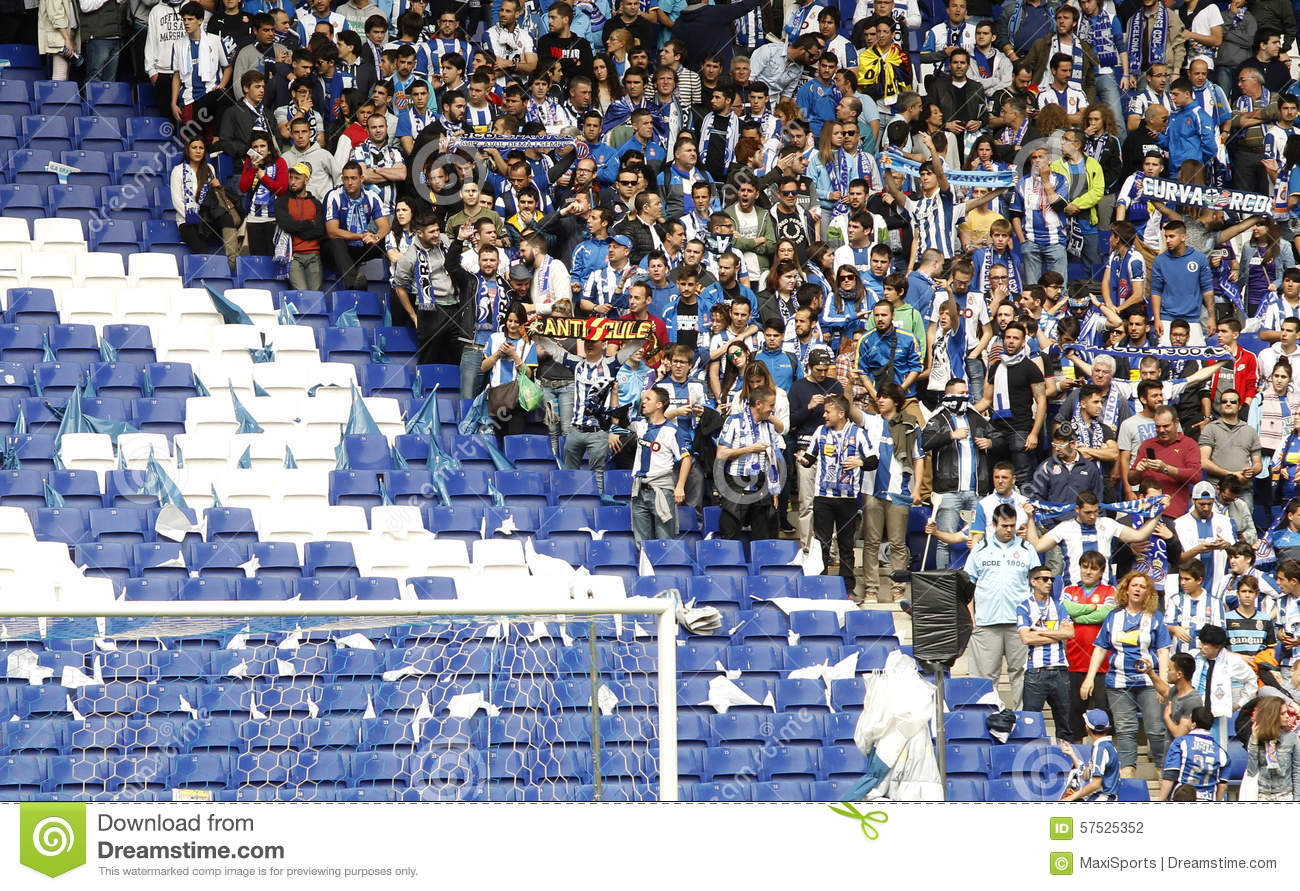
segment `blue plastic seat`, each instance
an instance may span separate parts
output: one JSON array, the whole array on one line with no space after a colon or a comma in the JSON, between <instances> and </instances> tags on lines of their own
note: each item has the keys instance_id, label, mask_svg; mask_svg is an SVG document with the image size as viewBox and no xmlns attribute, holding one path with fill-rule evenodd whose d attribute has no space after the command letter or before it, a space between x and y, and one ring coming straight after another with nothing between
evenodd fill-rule
<instances>
[{"instance_id":1,"label":"blue plastic seat","mask_svg":"<svg viewBox=\"0 0 1300 891\"><path fill-rule=\"evenodd\" d=\"M184 789L214 790L227 788L231 781L231 769L230 756L206 752L173 756L171 763L171 781L176 787Z\"/></svg>"},{"instance_id":2,"label":"blue plastic seat","mask_svg":"<svg viewBox=\"0 0 1300 891\"><path fill-rule=\"evenodd\" d=\"M67 174L68 185L87 187L92 189L92 199L98 195L97 189L112 182L108 156L102 151L91 149L76 149L60 153L60 163L76 168L79 172ZM102 228L107 221L101 220L98 228Z\"/></svg>"},{"instance_id":3,"label":"blue plastic seat","mask_svg":"<svg viewBox=\"0 0 1300 891\"><path fill-rule=\"evenodd\" d=\"M197 256L192 255L182 258L181 271L184 284L188 287L198 287L209 286L220 292L235 287L235 279L224 256L210 255Z\"/></svg>"},{"instance_id":4,"label":"blue plastic seat","mask_svg":"<svg viewBox=\"0 0 1300 891\"><path fill-rule=\"evenodd\" d=\"M380 345L391 363L414 364L418 353L418 342L414 332L409 328L381 326L369 331L372 343ZM459 380L457 376L456 382L447 384L439 383L441 388L452 391L459 391ZM440 366L419 366L417 367L454 368L459 373L459 366L438 365ZM425 390L431 389L432 385L426 383Z\"/></svg>"},{"instance_id":5,"label":"blue plastic seat","mask_svg":"<svg viewBox=\"0 0 1300 891\"><path fill-rule=\"evenodd\" d=\"M84 568L84 575L91 577L102 577L112 579L116 591L120 593L131 574L134 563L130 547L123 543L99 541L79 544L75 547L74 558L75 564Z\"/></svg>"},{"instance_id":6,"label":"blue plastic seat","mask_svg":"<svg viewBox=\"0 0 1300 891\"><path fill-rule=\"evenodd\" d=\"M32 394L32 379L30 369L30 364L17 361L0 361L0 397L12 400L28 397ZM16 410L16 401L13 406Z\"/></svg>"},{"instance_id":7,"label":"blue plastic seat","mask_svg":"<svg viewBox=\"0 0 1300 891\"><path fill-rule=\"evenodd\" d=\"M110 185L100 188L100 200L103 207L113 207L114 218L129 220L139 224L147 221L153 218L153 212L148 195L135 185ZM228 278L229 269L227 264L226 269Z\"/></svg>"},{"instance_id":8,"label":"blue plastic seat","mask_svg":"<svg viewBox=\"0 0 1300 891\"><path fill-rule=\"evenodd\" d=\"M8 181L20 184L36 186L44 188L59 183L57 175L45 169L55 156L48 148L39 144L31 145L28 139L26 124L27 118L24 118L24 142L28 147L10 153L6 167Z\"/></svg>"},{"instance_id":9,"label":"blue plastic seat","mask_svg":"<svg viewBox=\"0 0 1300 891\"><path fill-rule=\"evenodd\" d=\"M133 362L142 365L155 362L156 354L149 326L133 324L104 325L103 338L117 350L118 360L122 362Z\"/></svg>"},{"instance_id":10,"label":"blue plastic seat","mask_svg":"<svg viewBox=\"0 0 1300 891\"><path fill-rule=\"evenodd\" d=\"M993 681L987 679L970 677L957 677L948 679L945 686L945 699L950 708L969 707L976 707L982 699L994 693ZM1001 707L990 705L980 705L990 711Z\"/></svg>"},{"instance_id":11,"label":"blue plastic seat","mask_svg":"<svg viewBox=\"0 0 1300 891\"><path fill-rule=\"evenodd\" d=\"M147 517L144 511L128 505L118 507L94 509L89 510L89 522L92 536L100 543L112 543L130 545L141 543L152 536L152 529L148 527Z\"/></svg>"},{"instance_id":12,"label":"blue plastic seat","mask_svg":"<svg viewBox=\"0 0 1300 891\"><path fill-rule=\"evenodd\" d=\"M47 218L48 212L45 206L43 189L39 186L20 184L2 184L0 188L0 211L7 217L15 217L30 221Z\"/></svg>"},{"instance_id":13,"label":"blue plastic seat","mask_svg":"<svg viewBox=\"0 0 1300 891\"><path fill-rule=\"evenodd\" d=\"M368 291L338 290L328 295L331 325L337 325L339 316L354 309L362 330L377 328L382 323L383 311L383 304L378 294Z\"/></svg>"},{"instance_id":14,"label":"blue plastic seat","mask_svg":"<svg viewBox=\"0 0 1300 891\"><path fill-rule=\"evenodd\" d=\"M362 329L354 327L341 328L337 327L324 328L321 337L321 350L324 361L345 362L358 368L358 372L371 362L371 354L366 332Z\"/></svg>"},{"instance_id":15,"label":"blue plastic seat","mask_svg":"<svg viewBox=\"0 0 1300 891\"><path fill-rule=\"evenodd\" d=\"M152 385L154 398L186 399L196 395L193 370L189 363L177 362L162 362L147 365L144 371Z\"/></svg>"},{"instance_id":16,"label":"blue plastic seat","mask_svg":"<svg viewBox=\"0 0 1300 891\"><path fill-rule=\"evenodd\" d=\"M748 575L748 565L745 557L743 542L718 539L699 541L696 547L695 561L701 572L711 578L723 577L742 578Z\"/></svg>"},{"instance_id":17,"label":"blue plastic seat","mask_svg":"<svg viewBox=\"0 0 1300 891\"><path fill-rule=\"evenodd\" d=\"M526 470L548 472L556 469L557 463L551 445L549 436L520 434L506 437L504 444L504 456L512 462L517 470Z\"/></svg>"},{"instance_id":18,"label":"blue plastic seat","mask_svg":"<svg viewBox=\"0 0 1300 891\"><path fill-rule=\"evenodd\" d=\"M296 546L292 542L267 541L249 543L249 554L258 560L257 579L277 579L288 582L298 579L302 574Z\"/></svg>"},{"instance_id":19,"label":"blue plastic seat","mask_svg":"<svg viewBox=\"0 0 1300 891\"><path fill-rule=\"evenodd\" d=\"M545 493L545 481L541 475L523 470L496 471L494 481L497 488L509 506L539 510L548 506L548 500Z\"/></svg>"},{"instance_id":20,"label":"blue plastic seat","mask_svg":"<svg viewBox=\"0 0 1300 891\"><path fill-rule=\"evenodd\" d=\"M898 642L892 612L885 610L858 610L846 613L843 632L844 642L851 644L872 641Z\"/></svg>"},{"instance_id":21,"label":"blue plastic seat","mask_svg":"<svg viewBox=\"0 0 1300 891\"><path fill-rule=\"evenodd\" d=\"M20 148L20 143L17 126L18 117L0 116L0 157L5 157L8 152L15 151ZM9 72L11 78L13 73Z\"/></svg>"},{"instance_id":22,"label":"blue plastic seat","mask_svg":"<svg viewBox=\"0 0 1300 891\"><path fill-rule=\"evenodd\" d=\"M129 601L174 601L179 590L179 583L174 579L129 578L125 583L124 588L123 599Z\"/></svg>"},{"instance_id":23,"label":"blue plastic seat","mask_svg":"<svg viewBox=\"0 0 1300 891\"><path fill-rule=\"evenodd\" d=\"M386 437L381 434L354 434L343 436L342 441L349 468L354 471L371 471L390 470L393 465L390 446Z\"/></svg>"},{"instance_id":24,"label":"blue plastic seat","mask_svg":"<svg viewBox=\"0 0 1300 891\"><path fill-rule=\"evenodd\" d=\"M102 396L133 400L140 397L143 391L140 375L140 368L136 363L125 361L116 362L92 362L89 369L91 379L97 392Z\"/></svg>"},{"instance_id":25,"label":"blue plastic seat","mask_svg":"<svg viewBox=\"0 0 1300 891\"><path fill-rule=\"evenodd\" d=\"M82 222L83 233L90 231L101 214L98 207L97 190L103 186L76 183L65 185L54 184L47 187L48 206L52 215L64 218L76 219Z\"/></svg>"},{"instance_id":26,"label":"blue plastic seat","mask_svg":"<svg viewBox=\"0 0 1300 891\"><path fill-rule=\"evenodd\" d=\"M152 253L165 253L170 254L178 258L178 264L184 256L188 255L188 250L180 236L177 222L170 220L150 220L140 225L144 249Z\"/></svg>"},{"instance_id":27,"label":"blue plastic seat","mask_svg":"<svg viewBox=\"0 0 1300 891\"><path fill-rule=\"evenodd\" d=\"M293 594L289 582L282 578L269 577L239 579L235 588L235 599L239 600L260 601L281 601L289 599Z\"/></svg>"},{"instance_id":28,"label":"blue plastic seat","mask_svg":"<svg viewBox=\"0 0 1300 891\"><path fill-rule=\"evenodd\" d=\"M846 600L848 595L843 578L837 575L824 575L822 576L804 576L799 579L799 588L800 596L809 599L827 599Z\"/></svg>"},{"instance_id":29,"label":"blue plastic seat","mask_svg":"<svg viewBox=\"0 0 1300 891\"><path fill-rule=\"evenodd\" d=\"M978 744L957 744L948 744L945 749L945 768L947 777L974 777L986 779L989 773L989 748Z\"/></svg>"},{"instance_id":30,"label":"blue plastic seat","mask_svg":"<svg viewBox=\"0 0 1300 891\"><path fill-rule=\"evenodd\" d=\"M71 117L53 114L37 114L25 116L21 119L19 128L24 144L28 148L48 151L56 154L76 147L74 143L71 124Z\"/></svg>"},{"instance_id":31,"label":"blue plastic seat","mask_svg":"<svg viewBox=\"0 0 1300 891\"><path fill-rule=\"evenodd\" d=\"M287 303L291 305L298 323L305 324L317 329L329 327L329 314L323 291L303 290L282 290L279 295L279 300L282 306Z\"/></svg>"},{"instance_id":32,"label":"blue plastic seat","mask_svg":"<svg viewBox=\"0 0 1300 891\"><path fill-rule=\"evenodd\" d=\"M736 748L745 748L756 751L765 738L765 734L762 728L765 719L761 715L749 713L738 713L730 711L725 714L712 715L709 719L710 741L715 745Z\"/></svg>"},{"instance_id":33,"label":"blue plastic seat","mask_svg":"<svg viewBox=\"0 0 1300 891\"><path fill-rule=\"evenodd\" d=\"M798 542L773 539L751 541L751 572L756 575L776 576L788 578L802 576L802 568L791 564L798 554L799 548Z\"/></svg>"},{"instance_id":34,"label":"blue plastic seat","mask_svg":"<svg viewBox=\"0 0 1300 891\"><path fill-rule=\"evenodd\" d=\"M80 388L82 381L82 366L76 362L61 362L38 363L34 368L34 379L44 397L54 399L65 400L76 390Z\"/></svg>"},{"instance_id":35,"label":"blue plastic seat","mask_svg":"<svg viewBox=\"0 0 1300 891\"><path fill-rule=\"evenodd\" d=\"M257 532L250 509L234 507L224 508L210 508L204 511L207 533L207 541L212 542L243 542L249 544L258 540Z\"/></svg>"},{"instance_id":36,"label":"blue plastic seat","mask_svg":"<svg viewBox=\"0 0 1300 891\"><path fill-rule=\"evenodd\" d=\"M591 541L591 534L589 530L594 529L594 511L586 507L573 505L563 505L558 507L543 508L539 513L540 527L539 532L549 540L575 543L581 546L585 552L586 547Z\"/></svg>"},{"instance_id":37,"label":"blue plastic seat","mask_svg":"<svg viewBox=\"0 0 1300 891\"><path fill-rule=\"evenodd\" d=\"M128 117L126 130L132 149L136 151L151 151L159 149L170 149L174 152L179 151L173 145L175 137L171 123L163 118L150 116Z\"/></svg>"},{"instance_id":38,"label":"blue plastic seat","mask_svg":"<svg viewBox=\"0 0 1300 891\"><path fill-rule=\"evenodd\" d=\"M704 756L704 772L713 781L746 778L753 779L758 776L759 762L757 749L719 746L705 751Z\"/></svg>"},{"instance_id":39,"label":"blue plastic seat","mask_svg":"<svg viewBox=\"0 0 1300 891\"><path fill-rule=\"evenodd\" d=\"M138 543L132 546L134 574L147 578L165 578L174 579L180 582L189 578L189 572L185 563L182 549L179 543L167 541Z\"/></svg>"},{"instance_id":40,"label":"blue plastic seat","mask_svg":"<svg viewBox=\"0 0 1300 891\"><path fill-rule=\"evenodd\" d=\"M37 470L0 470L0 502L7 506L16 506L34 510L45 506L44 491L44 474Z\"/></svg>"},{"instance_id":41,"label":"blue plastic seat","mask_svg":"<svg viewBox=\"0 0 1300 891\"><path fill-rule=\"evenodd\" d=\"M360 379L363 395L368 396L381 396L404 397L410 396L414 374L410 367L404 365L390 364L372 364L364 367L361 372Z\"/></svg>"},{"instance_id":42,"label":"blue plastic seat","mask_svg":"<svg viewBox=\"0 0 1300 891\"><path fill-rule=\"evenodd\" d=\"M14 79L0 80L0 113L8 117L19 118L32 113L31 100L31 93L27 82Z\"/></svg>"},{"instance_id":43,"label":"blue plastic seat","mask_svg":"<svg viewBox=\"0 0 1300 891\"><path fill-rule=\"evenodd\" d=\"M358 600L398 600L401 594L397 580L392 578L378 577L364 577L350 580L351 598Z\"/></svg>"},{"instance_id":44,"label":"blue plastic seat","mask_svg":"<svg viewBox=\"0 0 1300 891\"><path fill-rule=\"evenodd\" d=\"M1147 781L1135 778L1120 778L1117 799L1122 802L1150 802L1150 794Z\"/></svg>"},{"instance_id":45,"label":"blue plastic seat","mask_svg":"<svg viewBox=\"0 0 1300 891\"><path fill-rule=\"evenodd\" d=\"M360 576L351 544L347 542L331 541L311 541L304 545L304 572L307 577L322 580L341 580Z\"/></svg>"},{"instance_id":46,"label":"blue plastic seat","mask_svg":"<svg viewBox=\"0 0 1300 891\"><path fill-rule=\"evenodd\" d=\"M90 535L87 512L76 507L60 507L58 508L38 508L32 515L33 530L37 541L58 541L70 546L74 546L87 540Z\"/></svg>"},{"instance_id":47,"label":"blue plastic seat","mask_svg":"<svg viewBox=\"0 0 1300 891\"><path fill-rule=\"evenodd\" d=\"M959 802L983 802L987 800L988 790L987 780L973 777L962 777L960 778L947 778L945 784L947 793L945 800Z\"/></svg>"},{"instance_id":48,"label":"blue plastic seat","mask_svg":"<svg viewBox=\"0 0 1300 891\"><path fill-rule=\"evenodd\" d=\"M379 476L375 470L343 470L329 472L329 497L331 505L360 506L367 510L380 504L382 500L379 488ZM379 435L376 439L383 440L386 446L386 439Z\"/></svg>"},{"instance_id":49,"label":"blue plastic seat","mask_svg":"<svg viewBox=\"0 0 1300 891\"><path fill-rule=\"evenodd\" d=\"M693 548L680 539L652 540L642 542L643 552L657 574L661 572L682 572L693 574L695 570Z\"/></svg>"},{"instance_id":50,"label":"blue plastic seat","mask_svg":"<svg viewBox=\"0 0 1300 891\"><path fill-rule=\"evenodd\" d=\"M87 110L100 111L107 109L131 111L135 106L131 93L131 87L129 83L110 81L87 81L84 85L85 100L84 105Z\"/></svg>"},{"instance_id":51,"label":"blue plastic seat","mask_svg":"<svg viewBox=\"0 0 1300 891\"><path fill-rule=\"evenodd\" d=\"M98 151L110 156L114 153L122 151L126 145L123 125L118 121L103 115L79 116L73 120L73 136L79 150L87 151ZM114 165L111 174L111 182L121 182Z\"/></svg>"},{"instance_id":52,"label":"blue plastic seat","mask_svg":"<svg viewBox=\"0 0 1300 891\"><path fill-rule=\"evenodd\" d=\"M601 495L596 483L595 475L592 471L576 470L551 470L550 475L551 501L553 505L564 507L585 507L593 510L601 505Z\"/></svg>"},{"instance_id":53,"label":"blue plastic seat","mask_svg":"<svg viewBox=\"0 0 1300 891\"><path fill-rule=\"evenodd\" d=\"M845 779L855 782L866 772L868 765L867 758L854 745L837 745L827 747L822 751L820 760L822 775L827 780Z\"/></svg>"},{"instance_id":54,"label":"blue plastic seat","mask_svg":"<svg viewBox=\"0 0 1300 891\"><path fill-rule=\"evenodd\" d=\"M80 113L82 105L78 84L71 80L58 81L42 80L33 83L33 105L37 112L46 115L61 115L66 114L70 117L74 117Z\"/></svg>"},{"instance_id":55,"label":"blue plastic seat","mask_svg":"<svg viewBox=\"0 0 1300 891\"><path fill-rule=\"evenodd\" d=\"M827 610L799 610L790 614L790 630L799 635L799 639L801 644L830 643L838 647L842 640L839 615L835 612Z\"/></svg>"},{"instance_id":56,"label":"blue plastic seat","mask_svg":"<svg viewBox=\"0 0 1300 891\"><path fill-rule=\"evenodd\" d=\"M247 547L244 543L236 541L218 541L216 542L196 542L188 548L187 563L192 570L196 570L205 578L223 578L233 581L246 577L242 565L247 562L249 556Z\"/></svg>"},{"instance_id":57,"label":"blue plastic seat","mask_svg":"<svg viewBox=\"0 0 1300 891\"><path fill-rule=\"evenodd\" d=\"M274 257L254 256L239 256L236 261L236 275L240 288L254 288L270 290L274 295L284 289L285 281L277 271Z\"/></svg>"},{"instance_id":58,"label":"blue plastic seat","mask_svg":"<svg viewBox=\"0 0 1300 891\"><path fill-rule=\"evenodd\" d=\"M11 346L32 350L32 328L44 328L61 323L53 292L48 288L9 288L4 320L13 325L24 326L23 330L12 332L12 338L18 341ZM10 345L0 341L0 347L6 354L6 361L26 361L23 359L7 357ZM30 361L40 361L38 357Z\"/></svg>"},{"instance_id":59,"label":"blue plastic seat","mask_svg":"<svg viewBox=\"0 0 1300 891\"><path fill-rule=\"evenodd\" d=\"M763 752L760 775L768 782L779 780L813 782L818 779L818 759L815 751L800 746L776 745Z\"/></svg>"},{"instance_id":60,"label":"blue plastic seat","mask_svg":"<svg viewBox=\"0 0 1300 891\"><path fill-rule=\"evenodd\" d=\"M156 506L159 500L155 495L142 493L146 478L145 471L124 471L114 470L105 474L105 504L113 507L130 506Z\"/></svg>"}]
</instances>

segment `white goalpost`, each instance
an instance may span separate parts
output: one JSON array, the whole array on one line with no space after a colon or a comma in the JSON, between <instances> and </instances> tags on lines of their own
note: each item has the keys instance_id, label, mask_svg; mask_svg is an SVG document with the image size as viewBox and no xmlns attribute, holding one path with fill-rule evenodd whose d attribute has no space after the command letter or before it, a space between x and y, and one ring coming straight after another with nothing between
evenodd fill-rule
<instances>
[{"instance_id":1,"label":"white goalpost","mask_svg":"<svg viewBox=\"0 0 1300 891\"><path fill-rule=\"evenodd\" d=\"M0 690L7 725L0 737L0 798L151 800L200 797L206 800L678 800L676 687L677 603L674 597L544 600L524 591L504 592L510 603L470 600L93 602L89 603L0 604L0 648L8 681Z\"/></svg>"}]
</instances>

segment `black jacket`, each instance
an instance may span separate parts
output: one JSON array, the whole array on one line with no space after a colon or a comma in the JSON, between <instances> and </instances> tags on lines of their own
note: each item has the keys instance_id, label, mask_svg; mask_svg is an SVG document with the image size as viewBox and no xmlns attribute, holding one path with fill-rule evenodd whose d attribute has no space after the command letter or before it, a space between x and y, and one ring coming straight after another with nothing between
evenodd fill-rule
<instances>
[{"instance_id":1,"label":"black jacket","mask_svg":"<svg viewBox=\"0 0 1300 891\"><path fill-rule=\"evenodd\" d=\"M921 431L921 448L932 456L934 491L942 493L958 491L958 448L951 434L955 428L952 419L952 411L942 408L932 416ZM977 495L982 496L992 491L988 452L975 447ZM990 434L990 423L977 412L968 409L965 418L970 428L972 439L977 437L988 438Z\"/></svg>"},{"instance_id":2,"label":"black jacket","mask_svg":"<svg viewBox=\"0 0 1300 891\"><path fill-rule=\"evenodd\" d=\"M634 265L639 264L645 255L656 249L656 240L652 232L651 225L646 224L633 214L626 219L614 225L611 235L626 235L632 242L631 261ZM656 221L653 225L653 230L658 236L658 244L662 246L664 235L664 226Z\"/></svg>"},{"instance_id":3,"label":"black jacket","mask_svg":"<svg viewBox=\"0 0 1300 891\"><path fill-rule=\"evenodd\" d=\"M455 249L454 243L450 248L443 248L445 268L451 278L458 300L457 321L461 336L472 341L475 335L476 325L476 307L481 274L470 272L463 267L462 262L463 251ZM506 309L511 299L511 290L507 281L499 273L496 277L499 290L498 309L498 322L503 321Z\"/></svg>"},{"instance_id":4,"label":"black jacket","mask_svg":"<svg viewBox=\"0 0 1300 891\"><path fill-rule=\"evenodd\" d=\"M839 381L828 376L820 383L816 383L806 377L800 378L794 382L788 393L790 414L790 437L795 440L805 436L810 436L825 422L821 406L809 409L809 403L815 395L844 395L843 388Z\"/></svg>"}]
</instances>

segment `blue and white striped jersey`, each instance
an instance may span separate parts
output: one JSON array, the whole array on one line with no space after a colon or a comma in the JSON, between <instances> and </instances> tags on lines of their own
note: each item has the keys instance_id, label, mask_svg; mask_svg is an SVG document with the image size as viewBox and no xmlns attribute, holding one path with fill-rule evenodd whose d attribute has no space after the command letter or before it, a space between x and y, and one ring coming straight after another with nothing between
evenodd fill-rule
<instances>
[{"instance_id":1,"label":"blue and white striped jersey","mask_svg":"<svg viewBox=\"0 0 1300 891\"><path fill-rule=\"evenodd\" d=\"M633 465L633 474L635 478L654 478L671 472L684 453L685 449L680 430L675 423L668 421L661 424L650 424L644 420L633 421L629 428L637 438L637 449Z\"/></svg>"},{"instance_id":2,"label":"blue and white striped jersey","mask_svg":"<svg viewBox=\"0 0 1300 891\"><path fill-rule=\"evenodd\" d=\"M959 440L953 440L957 450L957 460L958 464L956 478L959 492L978 492L976 449L973 436L966 436ZM964 415L949 412L948 416L954 431L960 429L969 429L969 425Z\"/></svg>"},{"instance_id":3,"label":"blue and white striped jersey","mask_svg":"<svg viewBox=\"0 0 1300 891\"><path fill-rule=\"evenodd\" d=\"M807 454L816 460L815 471L815 495L823 497L856 498L862 493L864 472L861 468L845 469L842 464L846 459L855 458L860 459L871 453L871 445L866 430L847 420L840 430L834 430L824 425L817 428L809 445Z\"/></svg>"},{"instance_id":4,"label":"blue and white striped jersey","mask_svg":"<svg viewBox=\"0 0 1300 891\"><path fill-rule=\"evenodd\" d=\"M633 280L630 274L625 277L625 273L635 272L635 268L629 264L619 270L607 264L592 272L583 288L582 299L591 301L596 307L605 304L613 306L612 315L626 313L629 308L627 296L627 288Z\"/></svg>"},{"instance_id":5,"label":"blue and white striped jersey","mask_svg":"<svg viewBox=\"0 0 1300 891\"><path fill-rule=\"evenodd\" d=\"M916 245L917 256L927 248L938 249L944 256L951 257L960 252L956 232L957 224L966 216L965 203L956 201L951 191L939 191L930 197L909 198L904 207L912 223Z\"/></svg>"},{"instance_id":6,"label":"blue and white striped jersey","mask_svg":"<svg viewBox=\"0 0 1300 891\"><path fill-rule=\"evenodd\" d=\"M1105 555L1112 554L1112 542L1124 526L1109 517L1099 517L1093 527L1085 527L1075 519L1065 521L1052 528L1049 534L1064 547L1067 558L1066 569L1067 585L1081 583L1079 560L1083 552L1094 549ZM1113 574L1107 562L1102 581L1109 584L1113 582Z\"/></svg>"},{"instance_id":7,"label":"blue and white striped jersey","mask_svg":"<svg viewBox=\"0 0 1300 891\"><path fill-rule=\"evenodd\" d=\"M1111 667L1106 676L1106 686L1113 688L1135 688L1152 686L1149 679L1135 668L1139 659L1158 666L1158 650L1170 647L1172 640L1162 612L1132 614L1126 607L1113 611L1102 623L1094 643L1096 647L1112 651Z\"/></svg>"},{"instance_id":8,"label":"blue and white striped jersey","mask_svg":"<svg viewBox=\"0 0 1300 891\"><path fill-rule=\"evenodd\" d=\"M489 386L499 386L516 380L518 370L514 360L503 356L490 370ZM524 358L523 366L538 365L536 346L522 337L509 342L511 342L517 354L523 354ZM490 356L498 350L508 339L504 332L498 331L489 338L485 353Z\"/></svg>"},{"instance_id":9,"label":"blue and white striped jersey","mask_svg":"<svg viewBox=\"0 0 1300 891\"><path fill-rule=\"evenodd\" d=\"M656 382L655 386L665 389L669 396L668 410L685 406L705 405L708 399L702 382L689 380L681 384L668 377ZM674 420L682 434L683 450L688 451L693 443L696 420L694 415L684 415Z\"/></svg>"},{"instance_id":10,"label":"blue and white striped jersey","mask_svg":"<svg viewBox=\"0 0 1300 891\"><path fill-rule=\"evenodd\" d=\"M728 476L753 478L766 477L768 490L780 491L779 467L782 438L771 421L756 422L749 407L729 415L719 435L718 442L719 447L738 448L762 443L769 447L761 453L752 453L733 458L726 462L724 471Z\"/></svg>"},{"instance_id":11,"label":"blue and white striped jersey","mask_svg":"<svg viewBox=\"0 0 1300 891\"><path fill-rule=\"evenodd\" d=\"M1118 751L1110 737L1098 738L1094 744L1091 758L1085 768L1081 778L1084 785L1100 775L1101 779L1101 788L1084 800L1091 801L1113 801L1117 798L1120 775L1120 768Z\"/></svg>"},{"instance_id":12,"label":"blue and white striped jersey","mask_svg":"<svg viewBox=\"0 0 1300 891\"><path fill-rule=\"evenodd\" d=\"M364 188L356 198L349 197L343 187L339 186L327 193L324 203L324 217L327 222L331 220L337 221L345 231L359 234L365 232L380 219L389 216L380 196L377 192ZM352 245L361 244L360 238L348 241Z\"/></svg>"},{"instance_id":13,"label":"blue and white striped jersey","mask_svg":"<svg viewBox=\"0 0 1300 891\"><path fill-rule=\"evenodd\" d=\"M1052 209L1046 199L1040 178L1036 173L1021 179L1014 189L1010 205L1011 214L1023 214L1022 226L1027 239L1041 245L1056 245L1065 243L1066 219ZM1068 194L1068 183L1062 174L1054 171L1050 173L1056 194L1061 197Z\"/></svg>"},{"instance_id":14,"label":"blue and white striped jersey","mask_svg":"<svg viewBox=\"0 0 1300 891\"><path fill-rule=\"evenodd\" d=\"M566 352L561 359L561 363L573 370L575 384L573 426L591 429L600 427L600 419L595 412L609 405L607 386L615 380L620 364L616 357L605 357L594 362L585 360ZM604 399L599 398L600 390L606 390Z\"/></svg>"},{"instance_id":15,"label":"blue and white striped jersey","mask_svg":"<svg viewBox=\"0 0 1300 891\"><path fill-rule=\"evenodd\" d=\"M1004 497L995 492L989 494L978 501L975 508L975 514L971 527L971 532L983 534L987 533L992 521L993 510L1000 504L1010 504L1016 509L1016 525L1017 529L1026 524L1028 516L1024 509L1028 499L1017 491L1013 489L1010 496Z\"/></svg>"},{"instance_id":16,"label":"blue and white striped jersey","mask_svg":"<svg viewBox=\"0 0 1300 891\"><path fill-rule=\"evenodd\" d=\"M1180 589L1166 594L1167 624L1186 628L1192 637L1189 643L1174 640L1175 652L1186 652L1195 655L1198 651L1197 636L1201 628L1207 625L1224 626L1224 611L1221 599L1203 588L1195 598L1189 596Z\"/></svg>"},{"instance_id":17,"label":"blue and white striped jersey","mask_svg":"<svg viewBox=\"0 0 1300 891\"><path fill-rule=\"evenodd\" d=\"M1017 628L1053 631L1072 625L1071 619L1058 598L1050 596L1041 601L1032 596L1021 603L1017 611ZM1052 667L1065 667L1067 662L1064 642L1060 641L1048 644L1028 645L1026 668L1037 669Z\"/></svg>"},{"instance_id":18,"label":"blue and white striped jersey","mask_svg":"<svg viewBox=\"0 0 1300 891\"><path fill-rule=\"evenodd\" d=\"M1163 779L1173 780L1176 785L1190 785L1196 788L1198 801L1213 801L1215 796L1215 788L1228 764L1228 752L1216 742L1208 730L1194 729L1186 735L1176 738L1170 745L1163 767Z\"/></svg>"},{"instance_id":19,"label":"blue and white striped jersey","mask_svg":"<svg viewBox=\"0 0 1300 891\"><path fill-rule=\"evenodd\" d=\"M871 484L871 495L901 505L911 505L912 494L911 490L913 462L920 459L919 436L913 438L911 455L897 454L888 423L878 415L867 415L865 419L868 441L876 444L879 464Z\"/></svg>"},{"instance_id":20,"label":"blue and white striped jersey","mask_svg":"<svg viewBox=\"0 0 1300 891\"><path fill-rule=\"evenodd\" d=\"M1184 550L1188 550L1200 543L1220 538L1230 542L1235 541L1237 537L1232 520L1216 509L1207 520L1199 518L1190 511L1174 520L1173 528ZM1225 550L1212 550L1202 554L1199 558L1205 567L1204 587L1211 592L1218 587L1218 580L1227 572L1227 559Z\"/></svg>"}]
</instances>

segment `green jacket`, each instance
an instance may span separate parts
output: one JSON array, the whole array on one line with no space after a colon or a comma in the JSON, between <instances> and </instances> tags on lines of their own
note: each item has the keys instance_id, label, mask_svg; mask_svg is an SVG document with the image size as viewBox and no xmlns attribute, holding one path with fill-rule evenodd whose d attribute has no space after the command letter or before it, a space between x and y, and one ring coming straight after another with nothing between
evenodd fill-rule
<instances>
[{"instance_id":1,"label":"green jacket","mask_svg":"<svg viewBox=\"0 0 1300 891\"><path fill-rule=\"evenodd\" d=\"M736 235L733 239L733 247L742 252L753 252L758 256L761 268L753 272L764 272L769 268L771 257L774 253L777 239L771 214L755 203L753 210L759 221L758 237L765 238L764 244L755 246L756 239L743 237ZM732 219L737 231L739 230L738 205L733 204L725 209L725 213Z\"/></svg>"},{"instance_id":2,"label":"green jacket","mask_svg":"<svg viewBox=\"0 0 1300 891\"><path fill-rule=\"evenodd\" d=\"M1084 156L1086 176L1088 187L1084 193L1071 199L1067 197L1067 203L1072 203L1081 209L1088 210L1090 222L1096 227L1098 221L1097 205L1105 195L1105 177L1099 162L1088 156ZM1050 165L1052 171L1060 173L1069 182L1071 178L1068 164L1063 158L1057 160Z\"/></svg>"}]
</instances>

